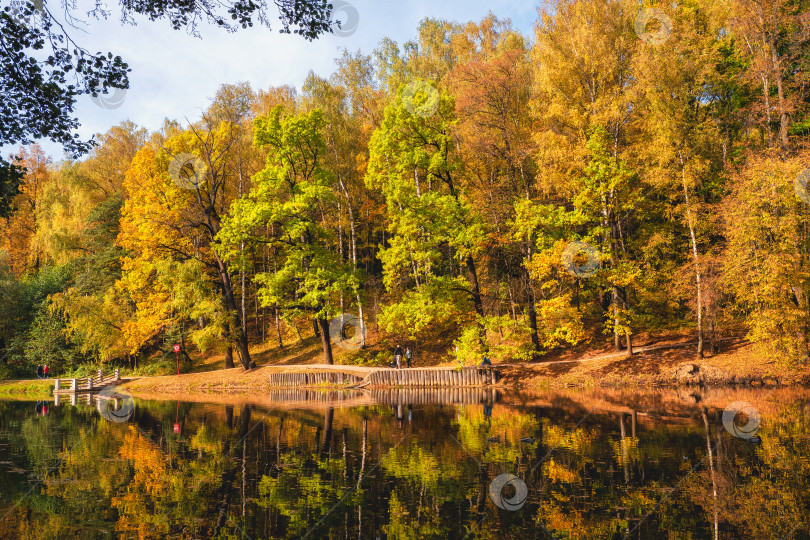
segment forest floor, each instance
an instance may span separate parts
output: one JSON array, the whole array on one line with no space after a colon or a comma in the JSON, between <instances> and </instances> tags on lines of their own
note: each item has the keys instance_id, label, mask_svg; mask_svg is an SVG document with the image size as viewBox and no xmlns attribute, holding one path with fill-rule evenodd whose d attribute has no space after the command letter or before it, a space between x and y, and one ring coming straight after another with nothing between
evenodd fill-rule
<instances>
[{"instance_id":1,"label":"forest floor","mask_svg":"<svg viewBox=\"0 0 810 540\"><path fill-rule=\"evenodd\" d=\"M706 385L719 386L728 385L751 386L789 386L810 384L810 366L791 368L783 363L766 357L760 351L760 347L741 338L729 338L720 342L718 353L706 352L701 360L696 357L696 343L686 335L681 338L643 344L634 348L634 355L629 358L625 352L613 352L568 359L524 364L508 364L503 367L504 384L527 389L584 388L610 387L619 388L678 387Z\"/></svg>"}]
</instances>

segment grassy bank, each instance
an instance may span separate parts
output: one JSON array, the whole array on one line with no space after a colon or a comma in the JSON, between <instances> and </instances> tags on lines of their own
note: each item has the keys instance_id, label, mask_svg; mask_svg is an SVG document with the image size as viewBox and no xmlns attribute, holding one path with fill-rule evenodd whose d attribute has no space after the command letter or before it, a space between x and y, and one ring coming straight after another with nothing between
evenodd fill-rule
<instances>
[{"instance_id":1,"label":"grassy bank","mask_svg":"<svg viewBox=\"0 0 810 540\"><path fill-rule=\"evenodd\" d=\"M0 381L0 399L33 399L38 400L51 399L53 395L54 380L24 380L22 381Z\"/></svg>"}]
</instances>

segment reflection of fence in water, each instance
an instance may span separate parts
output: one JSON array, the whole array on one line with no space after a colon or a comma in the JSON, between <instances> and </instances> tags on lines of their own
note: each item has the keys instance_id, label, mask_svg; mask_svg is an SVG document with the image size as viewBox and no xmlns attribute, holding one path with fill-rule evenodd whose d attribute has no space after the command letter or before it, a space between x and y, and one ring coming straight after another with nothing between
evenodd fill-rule
<instances>
[{"instance_id":1,"label":"reflection of fence in water","mask_svg":"<svg viewBox=\"0 0 810 540\"><path fill-rule=\"evenodd\" d=\"M323 402L323 403L360 400L368 395L364 392L356 390L336 390L332 391L326 390L300 389L288 388L290 389L271 389L262 393L262 397L269 397L272 401L283 402Z\"/></svg>"},{"instance_id":2,"label":"reflection of fence in water","mask_svg":"<svg viewBox=\"0 0 810 540\"><path fill-rule=\"evenodd\" d=\"M499 400L498 392L492 388L458 388L442 389L420 388L389 388L360 391L356 390L334 391L298 389L272 389L267 391L265 395L275 402L284 403L307 403L342 404L346 406L354 406L378 404L383 405L459 404L492 404Z\"/></svg>"},{"instance_id":3,"label":"reflection of fence in water","mask_svg":"<svg viewBox=\"0 0 810 540\"><path fill-rule=\"evenodd\" d=\"M499 374L495 369L480 367L466 367L462 369L449 368L441 369L403 369L381 370L371 373L367 379L369 386L433 387L480 387L492 385L498 382Z\"/></svg>"},{"instance_id":4,"label":"reflection of fence in water","mask_svg":"<svg viewBox=\"0 0 810 540\"><path fill-rule=\"evenodd\" d=\"M451 404L492 404L498 400L498 392L492 388L461 388L439 389L417 388L397 388L395 389L376 389L370 391L371 397L379 404L394 405Z\"/></svg>"},{"instance_id":5,"label":"reflection of fence in water","mask_svg":"<svg viewBox=\"0 0 810 540\"><path fill-rule=\"evenodd\" d=\"M102 396L98 394L82 393L74 393L63 396L59 394L54 395L54 404L58 407L61 403L62 399L68 398L71 406L76 406L79 404L95 406L100 413L107 404L107 401L113 401L113 410L117 410L120 408L122 399L115 396Z\"/></svg>"}]
</instances>

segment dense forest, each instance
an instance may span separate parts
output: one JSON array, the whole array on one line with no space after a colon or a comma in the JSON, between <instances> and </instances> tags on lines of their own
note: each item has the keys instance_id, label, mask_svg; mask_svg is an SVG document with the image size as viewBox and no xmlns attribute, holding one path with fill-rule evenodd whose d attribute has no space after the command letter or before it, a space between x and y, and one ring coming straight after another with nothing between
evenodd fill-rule
<instances>
[{"instance_id":1,"label":"dense forest","mask_svg":"<svg viewBox=\"0 0 810 540\"><path fill-rule=\"evenodd\" d=\"M344 312L358 316L360 337L385 343L404 342L443 347L461 362L474 362L486 350L495 361L526 360L592 340L632 351L633 336L678 330L692 331L701 357L719 331L733 329L761 346L762 354L794 365L807 361L810 332L810 192L809 2L805 0L694 0L654 9L629 0L558 0L540 10L533 35L525 36L494 15L474 23L423 20L413 41L401 44L385 39L370 53L343 51L331 76L311 73L299 91L291 86L257 90L246 83L224 84L200 118L187 125L169 119L154 133L127 121L100 135L86 159L56 162L35 145L21 148L18 164L27 170L23 185L0 229L0 376L29 376L37 363L48 363L56 375L103 362L134 367L169 356L173 342L192 352L223 349L226 366L252 366L251 346L271 341L282 348L305 333L321 336L324 362L332 362L330 322Z\"/></svg>"}]
</instances>

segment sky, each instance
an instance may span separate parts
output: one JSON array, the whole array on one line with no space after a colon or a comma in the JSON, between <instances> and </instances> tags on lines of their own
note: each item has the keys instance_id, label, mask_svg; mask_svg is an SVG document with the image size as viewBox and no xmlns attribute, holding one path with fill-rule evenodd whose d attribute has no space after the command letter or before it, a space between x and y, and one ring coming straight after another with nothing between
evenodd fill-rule
<instances>
[{"instance_id":1,"label":"sky","mask_svg":"<svg viewBox=\"0 0 810 540\"><path fill-rule=\"evenodd\" d=\"M107 2L113 12L108 20L86 19L86 24L70 30L71 36L87 50L109 52L120 55L130 65L130 89L104 97L105 107L88 96L81 96L74 111L81 124L78 134L85 140L128 119L152 132L162 127L164 118L179 120L183 124L196 120L207 107L220 85L248 81L255 90L288 84L300 89L310 69L320 76L327 76L335 70L335 60L343 49L369 54L385 36L401 44L415 37L419 22L427 17L461 22L479 21L491 11L498 17L511 19L515 28L529 36L537 18L538 0L333 0L337 16L346 21L338 35L325 35L311 42L295 34L280 34L275 8L269 0L271 28L253 28L232 33L204 25L200 26L201 39L172 29L166 20L153 22L143 19L135 26L120 24L117 2ZM61 146L44 140L38 143L58 161L64 157ZM6 145L0 151L6 156L18 147ZM80 1L76 14L86 11L85 2ZM45 0L51 12L57 0Z\"/></svg>"}]
</instances>

